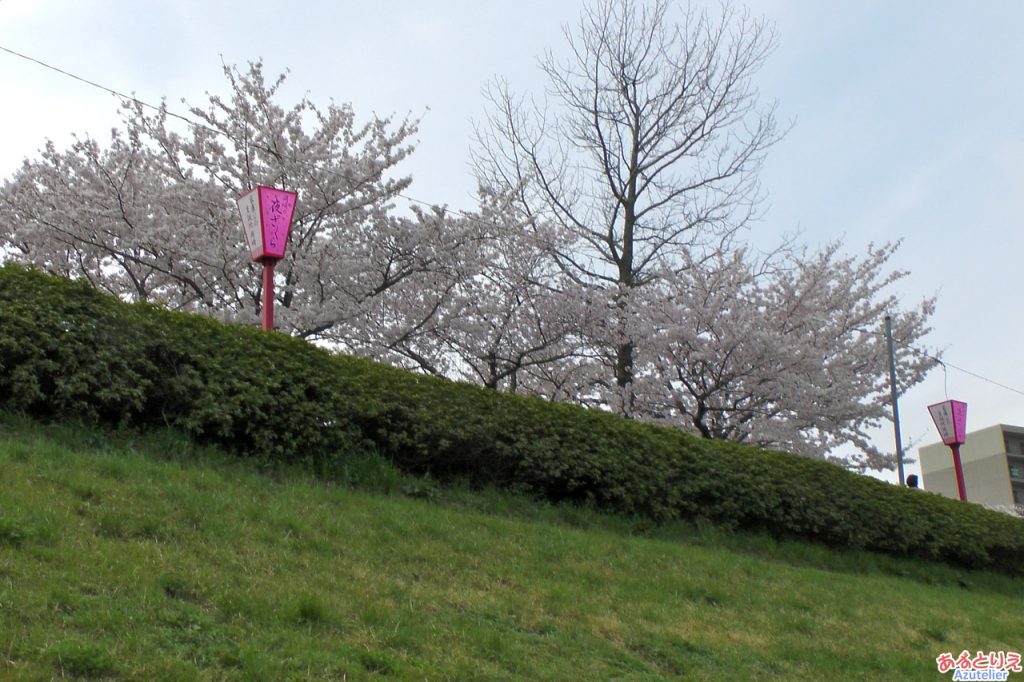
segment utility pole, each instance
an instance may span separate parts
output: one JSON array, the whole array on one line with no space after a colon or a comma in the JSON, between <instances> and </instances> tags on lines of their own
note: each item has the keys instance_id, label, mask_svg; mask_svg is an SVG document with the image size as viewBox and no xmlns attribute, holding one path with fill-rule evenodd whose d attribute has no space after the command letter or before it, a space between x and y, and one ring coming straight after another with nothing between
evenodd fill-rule
<instances>
[{"instance_id":1,"label":"utility pole","mask_svg":"<svg viewBox=\"0 0 1024 682\"><path fill-rule=\"evenodd\" d=\"M891 315L885 315L886 335L888 350L891 399L895 441L897 454L898 477L900 486L905 486L904 457L902 444L898 403L898 393L895 366L895 360L892 333L892 322Z\"/></svg>"}]
</instances>

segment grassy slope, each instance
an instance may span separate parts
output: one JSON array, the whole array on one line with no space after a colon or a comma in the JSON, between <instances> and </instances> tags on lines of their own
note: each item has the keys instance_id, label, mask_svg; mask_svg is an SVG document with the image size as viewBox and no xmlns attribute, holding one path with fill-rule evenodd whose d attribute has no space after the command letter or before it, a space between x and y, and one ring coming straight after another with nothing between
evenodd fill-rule
<instances>
[{"instance_id":1,"label":"grassy slope","mask_svg":"<svg viewBox=\"0 0 1024 682\"><path fill-rule=\"evenodd\" d=\"M943 566L677 526L652 530L640 521L537 505L496 493L434 490L427 482L402 479L382 465L366 460L349 473L370 491L323 485L295 473L261 474L169 434L119 438L115 444L102 431L41 426L2 416L0 430L0 680L43 680L62 675L119 679L360 679L377 676L401 679L751 679L764 677L822 679L938 679L933 659L944 650L1020 650L1024 637L1024 580L985 573L965 573Z\"/></svg>"}]
</instances>

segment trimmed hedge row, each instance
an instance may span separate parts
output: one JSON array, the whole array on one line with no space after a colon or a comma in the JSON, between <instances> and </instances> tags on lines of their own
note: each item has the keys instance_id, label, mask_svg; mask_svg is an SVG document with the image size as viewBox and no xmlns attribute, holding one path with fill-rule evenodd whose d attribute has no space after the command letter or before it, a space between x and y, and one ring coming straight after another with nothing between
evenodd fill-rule
<instances>
[{"instance_id":1,"label":"trimmed hedge row","mask_svg":"<svg viewBox=\"0 0 1024 682\"><path fill-rule=\"evenodd\" d=\"M705 519L734 528L761 530L834 544L1024 574L1024 521L959 502L859 476L825 462L722 442L702 440L677 431L626 420L609 414L417 375L357 358L337 356L285 335L223 324L201 316L169 312L154 305L126 305L81 284L10 265L0 268L0 407L19 410L39 418L82 418L111 425L176 427L242 455L275 461L302 462L328 469L353 452L374 448L406 470L514 489L554 501L571 500L655 519Z\"/></svg>"}]
</instances>

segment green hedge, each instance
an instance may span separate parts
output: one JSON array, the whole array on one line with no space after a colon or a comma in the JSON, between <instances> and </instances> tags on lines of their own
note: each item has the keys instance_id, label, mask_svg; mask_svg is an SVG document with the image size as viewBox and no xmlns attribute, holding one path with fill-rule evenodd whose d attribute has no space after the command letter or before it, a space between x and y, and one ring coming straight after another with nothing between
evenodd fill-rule
<instances>
[{"instance_id":1,"label":"green hedge","mask_svg":"<svg viewBox=\"0 0 1024 682\"><path fill-rule=\"evenodd\" d=\"M351 453L374 448L407 470L517 490L554 501L573 500L657 520L705 519L734 528L757 530L900 555L938 559L964 566L994 568L1010 573L1024 573L1024 521L920 491L902 489L816 460L691 437L684 433L625 420L609 414L417 375L352 357L337 356L285 335L223 324L201 316L173 313L152 305L128 305L76 283L10 265L0 268L0 407L19 410L39 418L83 418L102 423L139 427L171 425L245 456L331 468Z\"/></svg>"}]
</instances>

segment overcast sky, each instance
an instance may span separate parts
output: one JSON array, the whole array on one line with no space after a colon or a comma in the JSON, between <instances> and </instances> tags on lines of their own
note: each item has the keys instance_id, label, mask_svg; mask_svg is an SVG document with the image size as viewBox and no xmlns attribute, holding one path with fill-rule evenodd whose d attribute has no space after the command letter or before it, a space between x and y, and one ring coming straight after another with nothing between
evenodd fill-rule
<instances>
[{"instance_id":1,"label":"overcast sky","mask_svg":"<svg viewBox=\"0 0 1024 682\"><path fill-rule=\"evenodd\" d=\"M862 253L870 241L904 240L895 266L911 272L897 290L908 306L934 294L939 299L929 343L951 364L1016 390L1005 389L955 369L935 370L926 382L902 395L900 406L905 444L937 441L926 406L950 397L969 402L968 430L1000 423L1024 425L1024 304L1020 301L1024 282L1024 3L1015 0L891 1L752 0L748 7L775 24L779 44L756 82L765 101L777 100L779 117L794 127L770 152L762 181L769 199L764 218L752 228L751 240L767 245L796 230L812 246L844 237L849 252ZM544 49L562 50L561 26L577 18L580 0L446 0L332 1L104 0L0 0L0 45L153 103L165 96L173 110L183 111L182 99L201 104L205 92L225 92L221 66L263 57L268 73L290 70L287 103L307 92L316 103L351 102L356 113L422 117L417 150L404 168L414 181L408 195L426 201L471 210L475 185L467 165L473 122L484 117L483 85L498 75L518 90L540 92L544 86L535 63ZM1 51L3 106L0 115L0 177L7 178L49 138L66 147L73 131L101 138L119 122L114 96ZM891 424L878 432L879 445L893 451Z\"/></svg>"}]
</instances>

